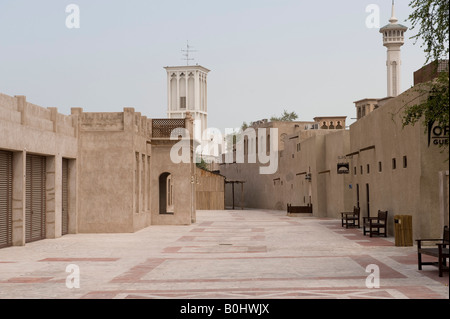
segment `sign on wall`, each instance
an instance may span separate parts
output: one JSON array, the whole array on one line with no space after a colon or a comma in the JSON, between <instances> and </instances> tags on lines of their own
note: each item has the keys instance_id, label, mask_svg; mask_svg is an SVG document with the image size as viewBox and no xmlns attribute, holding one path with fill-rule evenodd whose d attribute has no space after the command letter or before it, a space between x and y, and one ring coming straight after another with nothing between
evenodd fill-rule
<instances>
[{"instance_id":1,"label":"sign on wall","mask_svg":"<svg viewBox=\"0 0 450 319\"><path fill-rule=\"evenodd\" d=\"M430 122L428 125L428 148L431 144L436 145L448 145L449 143L449 126L442 127L437 125L434 125L434 122Z\"/></svg>"},{"instance_id":2,"label":"sign on wall","mask_svg":"<svg viewBox=\"0 0 450 319\"><path fill-rule=\"evenodd\" d=\"M348 162L344 163L338 163L337 166L337 173L340 174L349 174L350 171L349 164Z\"/></svg>"}]
</instances>

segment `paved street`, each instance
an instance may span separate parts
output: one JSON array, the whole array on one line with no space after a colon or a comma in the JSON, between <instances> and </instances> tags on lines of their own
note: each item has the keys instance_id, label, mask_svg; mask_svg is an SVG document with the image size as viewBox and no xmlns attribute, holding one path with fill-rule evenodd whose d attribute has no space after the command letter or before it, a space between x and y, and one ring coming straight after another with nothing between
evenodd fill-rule
<instances>
[{"instance_id":1,"label":"paved street","mask_svg":"<svg viewBox=\"0 0 450 319\"><path fill-rule=\"evenodd\" d=\"M371 238L362 235L362 229L343 229L338 220L303 217L288 217L285 212L260 210L230 211L198 211L196 224L188 226L153 226L132 234L86 234L68 235L55 240L50 239L27 244L23 247L12 247L0 250L0 298L102 298L213 299L217 298L228 299L333 299L337 298L356 299L448 299L448 272L440 279L436 267L426 266L422 272L417 270L416 247L394 247L394 238ZM372 278L377 272L365 272L368 266L379 270L379 288L367 288L366 281L370 286L377 283ZM79 288L69 289L66 285L67 277L69 285L76 285L76 273L73 269L79 269ZM66 269L71 264L73 268Z\"/></svg>"}]
</instances>

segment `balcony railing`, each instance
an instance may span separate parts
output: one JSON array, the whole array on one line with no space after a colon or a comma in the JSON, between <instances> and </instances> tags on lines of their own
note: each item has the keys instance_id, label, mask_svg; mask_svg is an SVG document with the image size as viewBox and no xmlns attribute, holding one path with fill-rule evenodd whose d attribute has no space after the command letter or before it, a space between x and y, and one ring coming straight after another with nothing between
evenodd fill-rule
<instances>
[{"instance_id":1,"label":"balcony railing","mask_svg":"<svg viewBox=\"0 0 450 319\"><path fill-rule=\"evenodd\" d=\"M185 119L153 119L152 122L152 137L155 138L170 138L173 130L180 129L184 129L185 127ZM180 135L183 135L182 130L180 130Z\"/></svg>"}]
</instances>

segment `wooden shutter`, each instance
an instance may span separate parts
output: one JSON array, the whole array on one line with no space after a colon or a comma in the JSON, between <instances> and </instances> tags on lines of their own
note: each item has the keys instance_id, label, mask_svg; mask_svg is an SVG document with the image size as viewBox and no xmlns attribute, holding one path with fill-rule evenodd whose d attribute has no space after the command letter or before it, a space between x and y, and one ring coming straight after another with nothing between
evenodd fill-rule
<instances>
[{"instance_id":1,"label":"wooden shutter","mask_svg":"<svg viewBox=\"0 0 450 319\"><path fill-rule=\"evenodd\" d=\"M46 164L45 157L31 155L27 155L26 172L26 242L30 242L40 240L45 238L45 204L46 200L45 191L46 178L45 177L46 171L45 166Z\"/></svg>"},{"instance_id":2,"label":"wooden shutter","mask_svg":"<svg viewBox=\"0 0 450 319\"><path fill-rule=\"evenodd\" d=\"M8 247L12 245L12 153L3 151L0 151L0 248Z\"/></svg>"},{"instance_id":3,"label":"wooden shutter","mask_svg":"<svg viewBox=\"0 0 450 319\"><path fill-rule=\"evenodd\" d=\"M63 159L62 162L62 235L66 235L69 233L68 224L69 217L68 210L69 212L68 201L68 163L69 163L67 159Z\"/></svg>"}]
</instances>

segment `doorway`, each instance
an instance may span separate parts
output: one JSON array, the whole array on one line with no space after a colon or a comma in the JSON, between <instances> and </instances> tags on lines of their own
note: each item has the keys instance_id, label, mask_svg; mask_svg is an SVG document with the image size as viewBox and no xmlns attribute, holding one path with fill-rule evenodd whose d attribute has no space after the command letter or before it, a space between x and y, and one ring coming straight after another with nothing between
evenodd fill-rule
<instances>
[{"instance_id":1,"label":"doorway","mask_svg":"<svg viewBox=\"0 0 450 319\"><path fill-rule=\"evenodd\" d=\"M68 184L69 178L69 160L67 159L62 159L62 234L63 236L68 234L69 232L69 198L68 200L69 194Z\"/></svg>"},{"instance_id":2,"label":"doorway","mask_svg":"<svg viewBox=\"0 0 450 319\"><path fill-rule=\"evenodd\" d=\"M25 214L26 234L25 238L27 243L43 239L45 238L45 230L46 194L46 158L41 156L31 155L27 155L26 160L26 210Z\"/></svg>"},{"instance_id":3,"label":"doorway","mask_svg":"<svg viewBox=\"0 0 450 319\"><path fill-rule=\"evenodd\" d=\"M7 247L12 245L12 180L13 176L12 171L12 160L13 156L11 152L0 151L0 248Z\"/></svg>"},{"instance_id":4,"label":"doorway","mask_svg":"<svg viewBox=\"0 0 450 319\"><path fill-rule=\"evenodd\" d=\"M171 174L166 172L161 174L159 178L159 208L160 214L172 214L174 210L173 195L173 178Z\"/></svg>"}]
</instances>

